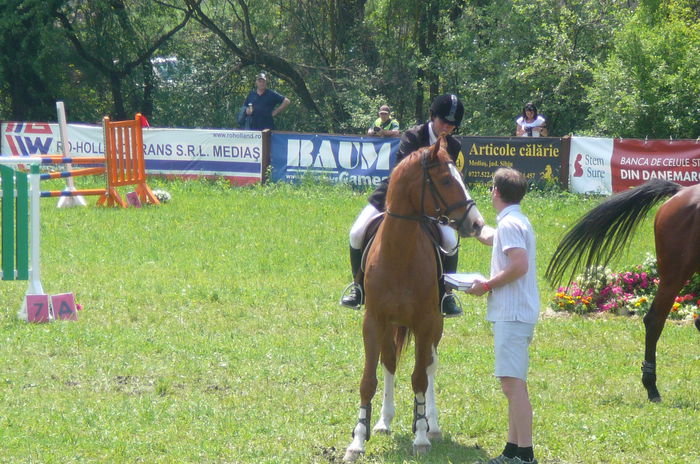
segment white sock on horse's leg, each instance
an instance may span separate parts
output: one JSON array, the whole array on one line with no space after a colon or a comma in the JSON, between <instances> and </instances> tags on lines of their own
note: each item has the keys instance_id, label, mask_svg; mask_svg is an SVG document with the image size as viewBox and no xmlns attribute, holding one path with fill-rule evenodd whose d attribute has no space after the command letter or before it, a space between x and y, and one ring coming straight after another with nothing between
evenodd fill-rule
<instances>
[{"instance_id":1,"label":"white sock on horse's leg","mask_svg":"<svg viewBox=\"0 0 700 464\"><path fill-rule=\"evenodd\" d=\"M383 365L384 383L384 393L380 417L373 430L377 433L386 434L391 434L391 424L395 414L394 392L395 388L394 381L395 383L394 374L391 374Z\"/></svg>"},{"instance_id":2,"label":"white sock on horse's leg","mask_svg":"<svg viewBox=\"0 0 700 464\"><path fill-rule=\"evenodd\" d=\"M428 387L426 394L426 406L429 429L428 434L429 439L434 440L438 440L442 439L442 434L439 426L438 415L438 410L436 405L435 390L435 378L438 365L438 355L435 345L432 349L433 362L427 367Z\"/></svg>"},{"instance_id":3,"label":"white sock on horse's leg","mask_svg":"<svg viewBox=\"0 0 700 464\"><path fill-rule=\"evenodd\" d=\"M346 450L343 460L347 462L355 461L359 456L365 453L365 443L369 434L369 422L371 419L371 403L366 407L361 406L359 410L358 421L353 431L353 440Z\"/></svg>"},{"instance_id":4,"label":"white sock on horse's leg","mask_svg":"<svg viewBox=\"0 0 700 464\"><path fill-rule=\"evenodd\" d=\"M428 424L426 414L426 407L425 394L420 392L415 395L414 427L415 429L415 436L413 446L414 454L419 455L427 453L430 448L430 442L427 436L428 430Z\"/></svg>"}]
</instances>

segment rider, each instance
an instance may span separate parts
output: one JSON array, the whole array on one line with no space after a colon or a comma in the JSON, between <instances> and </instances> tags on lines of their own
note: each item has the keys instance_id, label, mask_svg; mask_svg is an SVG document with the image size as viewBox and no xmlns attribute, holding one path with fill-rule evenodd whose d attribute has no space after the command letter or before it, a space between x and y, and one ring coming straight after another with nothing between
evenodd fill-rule
<instances>
[{"instance_id":1,"label":"rider","mask_svg":"<svg viewBox=\"0 0 700 464\"><path fill-rule=\"evenodd\" d=\"M430 107L430 122L411 128L402 134L396 158L396 165L406 156L420 148L431 146L436 142L439 135L446 134L449 155L455 163L462 155L460 142L450 135L460 125L464 112L464 106L455 94L447 94L435 98ZM385 211L385 202L388 186L388 180L386 178L368 198L369 203L359 214L350 231L350 258L353 277L360 271L362 256L362 244L366 229L371 220ZM458 257L457 238L454 230L446 225L439 225L442 241L442 247L448 254L441 253L444 273L453 273L457 271ZM443 279L439 280L441 308L444 317L454 317L462 315L462 311L451 292L446 291ZM342 306L358 309L364 301L362 283L351 284L350 290L341 298Z\"/></svg>"}]
</instances>

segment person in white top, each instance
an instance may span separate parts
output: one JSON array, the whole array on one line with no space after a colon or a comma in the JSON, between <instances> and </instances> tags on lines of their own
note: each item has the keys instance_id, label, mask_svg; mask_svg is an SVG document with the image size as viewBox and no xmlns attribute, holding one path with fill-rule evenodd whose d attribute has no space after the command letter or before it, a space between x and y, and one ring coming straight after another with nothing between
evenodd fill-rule
<instances>
[{"instance_id":1,"label":"person in white top","mask_svg":"<svg viewBox=\"0 0 700 464\"><path fill-rule=\"evenodd\" d=\"M543 116L538 114L536 106L532 102L528 102L524 107L521 116L516 119L516 136L531 137L546 137L548 134L548 130L546 124L546 120Z\"/></svg>"},{"instance_id":2,"label":"person in white top","mask_svg":"<svg viewBox=\"0 0 700 464\"><path fill-rule=\"evenodd\" d=\"M492 253L490 279L484 281L476 280L467 293L477 296L488 294L487 318L493 325L495 356L495 376L499 378L502 390L508 401L508 415L509 423L507 444L501 455L488 462L492 464L513 463L535 463L532 441L532 410L526 381L529 365L529 346L533 338L535 325L538 319L540 305L535 263L536 247L534 231L531 224L520 208L520 203L527 190L527 182L521 172L511 168L500 168L494 173L492 191L492 204L497 212L497 229L484 226L478 241L493 247Z\"/></svg>"}]
</instances>

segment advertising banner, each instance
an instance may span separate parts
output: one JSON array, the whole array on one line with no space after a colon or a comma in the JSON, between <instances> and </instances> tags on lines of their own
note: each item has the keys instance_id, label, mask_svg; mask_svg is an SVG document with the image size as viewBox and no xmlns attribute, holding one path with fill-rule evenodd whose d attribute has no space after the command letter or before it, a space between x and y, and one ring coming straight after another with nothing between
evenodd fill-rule
<instances>
[{"instance_id":1,"label":"advertising banner","mask_svg":"<svg viewBox=\"0 0 700 464\"><path fill-rule=\"evenodd\" d=\"M271 136L271 164L272 168L271 179L275 182L279 181L298 182L308 175L325 177L334 182L343 182L362 187L376 186L389 175L390 170L394 163L399 144L399 138L380 138L374 137L279 133L273 132Z\"/></svg>"},{"instance_id":2,"label":"advertising banner","mask_svg":"<svg viewBox=\"0 0 700 464\"><path fill-rule=\"evenodd\" d=\"M651 179L657 178L672 181L684 186L690 186L700 182L700 142L693 140L657 140L624 139L615 141L611 163L612 171L612 192L619 192L642 184Z\"/></svg>"},{"instance_id":3,"label":"advertising banner","mask_svg":"<svg viewBox=\"0 0 700 464\"><path fill-rule=\"evenodd\" d=\"M262 175L262 133L257 131L145 128L143 132L145 167L148 175L160 175L186 177L198 177L221 176L236 184L247 184L260 182ZM61 150L58 124L9 122L2 124L1 132L2 140L1 155L24 156L43 154L59 154ZM70 156L104 156L103 130L101 126L73 124L67 124L67 130Z\"/></svg>"},{"instance_id":4,"label":"advertising banner","mask_svg":"<svg viewBox=\"0 0 700 464\"><path fill-rule=\"evenodd\" d=\"M570 164L570 190L575 193L596 193L609 195L640 185L652 179L658 178L672 181L685 186L693 185L700 182L700 142L693 140L660 140L618 139L583 137L573 137L571 141Z\"/></svg>"},{"instance_id":5,"label":"advertising banner","mask_svg":"<svg viewBox=\"0 0 700 464\"><path fill-rule=\"evenodd\" d=\"M572 137L569 161L569 188L572 193L587 193L608 194L612 193L612 185L610 164L613 152L613 139L607 138L579 137Z\"/></svg>"},{"instance_id":6,"label":"advertising banner","mask_svg":"<svg viewBox=\"0 0 700 464\"><path fill-rule=\"evenodd\" d=\"M463 170L466 183L487 183L491 181L494 172L501 167L512 167L522 172L529 181L558 180L561 163L561 138L502 137L458 137L462 145L462 151L465 161Z\"/></svg>"}]
</instances>

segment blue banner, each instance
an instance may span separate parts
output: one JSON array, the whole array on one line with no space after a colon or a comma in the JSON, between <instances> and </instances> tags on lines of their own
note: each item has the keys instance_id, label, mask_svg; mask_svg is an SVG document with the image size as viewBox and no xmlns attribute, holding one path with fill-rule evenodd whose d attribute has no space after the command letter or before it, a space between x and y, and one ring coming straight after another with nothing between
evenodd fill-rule
<instances>
[{"instance_id":1,"label":"blue banner","mask_svg":"<svg viewBox=\"0 0 700 464\"><path fill-rule=\"evenodd\" d=\"M297 134L272 132L271 137L270 162L272 167L271 180L275 182L282 181L297 182L309 175L326 178L333 182L342 182L362 187L376 186L387 177L395 162L400 139L356 136L343 136L319 134Z\"/></svg>"}]
</instances>

